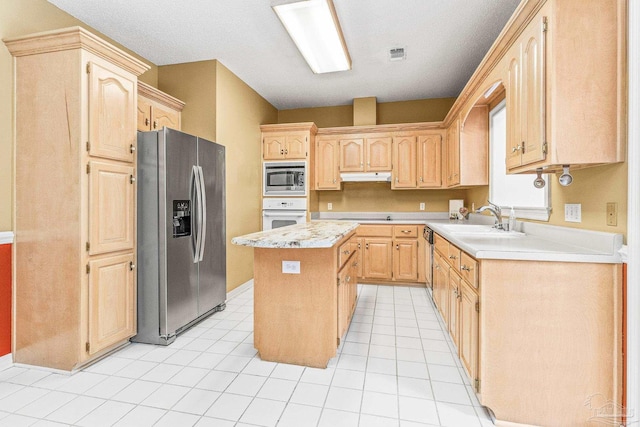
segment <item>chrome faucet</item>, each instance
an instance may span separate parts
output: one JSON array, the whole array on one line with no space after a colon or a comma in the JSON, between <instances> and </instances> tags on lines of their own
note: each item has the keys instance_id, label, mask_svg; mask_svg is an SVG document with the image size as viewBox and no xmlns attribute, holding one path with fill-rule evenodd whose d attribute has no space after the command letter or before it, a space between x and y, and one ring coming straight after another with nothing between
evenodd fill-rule
<instances>
[{"instance_id":1,"label":"chrome faucet","mask_svg":"<svg viewBox=\"0 0 640 427\"><path fill-rule=\"evenodd\" d=\"M495 216L495 223L494 228L504 230L504 225L502 224L501 213L501 207L493 203L488 200L489 205L483 206L476 210L476 213L481 213L485 211L489 211L491 213Z\"/></svg>"}]
</instances>

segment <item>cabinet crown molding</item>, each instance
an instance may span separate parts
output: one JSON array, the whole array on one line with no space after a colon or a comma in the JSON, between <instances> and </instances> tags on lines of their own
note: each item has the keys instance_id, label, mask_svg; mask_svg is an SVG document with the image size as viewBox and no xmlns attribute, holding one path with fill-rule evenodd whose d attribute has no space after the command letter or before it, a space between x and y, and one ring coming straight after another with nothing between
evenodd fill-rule
<instances>
[{"instance_id":1,"label":"cabinet crown molding","mask_svg":"<svg viewBox=\"0 0 640 427\"><path fill-rule=\"evenodd\" d=\"M150 66L81 27L77 26L67 28L37 33L20 37L2 39L10 52L14 57L34 55L51 52L79 49L84 49L116 65L137 76L150 69Z\"/></svg>"},{"instance_id":2,"label":"cabinet crown molding","mask_svg":"<svg viewBox=\"0 0 640 427\"><path fill-rule=\"evenodd\" d=\"M312 122L302 122L300 123L293 123L271 124L265 124L260 126L261 132L287 132L304 131L308 131L315 135L318 131L316 124Z\"/></svg>"},{"instance_id":3,"label":"cabinet crown molding","mask_svg":"<svg viewBox=\"0 0 640 427\"><path fill-rule=\"evenodd\" d=\"M157 102L163 105L176 110L182 111L186 103L170 95L165 93L158 89L150 85L140 81L137 82L138 88L138 95L148 98L152 99Z\"/></svg>"},{"instance_id":4,"label":"cabinet crown molding","mask_svg":"<svg viewBox=\"0 0 640 427\"><path fill-rule=\"evenodd\" d=\"M354 134L377 133L408 132L441 130L444 129L442 120L435 122L423 122L413 123L391 124L368 126L349 126L341 127L319 128L318 131L318 136L323 135L335 135Z\"/></svg>"}]
</instances>

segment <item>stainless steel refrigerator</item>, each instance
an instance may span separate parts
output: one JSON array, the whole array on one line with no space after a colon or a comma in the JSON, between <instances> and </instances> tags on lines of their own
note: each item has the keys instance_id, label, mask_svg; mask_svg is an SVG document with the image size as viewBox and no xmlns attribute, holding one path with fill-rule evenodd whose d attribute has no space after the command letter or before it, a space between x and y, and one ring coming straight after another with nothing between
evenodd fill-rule
<instances>
[{"instance_id":1,"label":"stainless steel refrigerator","mask_svg":"<svg viewBox=\"0 0 640 427\"><path fill-rule=\"evenodd\" d=\"M160 131L138 132L138 216L137 240L138 250L137 291L137 334L131 341L167 345L175 340L176 335L213 313L225 309L226 293L225 188L225 150L224 146L175 130L164 128Z\"/></svg>"}]
</instances>

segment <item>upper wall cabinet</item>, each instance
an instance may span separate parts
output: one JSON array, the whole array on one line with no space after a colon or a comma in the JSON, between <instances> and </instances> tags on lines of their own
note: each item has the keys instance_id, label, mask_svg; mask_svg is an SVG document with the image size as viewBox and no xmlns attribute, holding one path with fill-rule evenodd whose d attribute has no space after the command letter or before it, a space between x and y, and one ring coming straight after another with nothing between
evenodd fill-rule
<instances>
[{"instance_id":1,"label":"upper wall cabinet","mask_svg":"<svg viewBox=\"0 0 640 427\"><path fill-rule=\"evenodd\" d=\"M440 131L435 130L428 133L416 132L394 135L393 142L393 172L391 189L441 188L442 184L441 155L442 135Z\"/></svg>"},{"instance_id":2,"label":"upper wall cabinet","mask_svg":"<svg viewBox=\"0 0 640 427\"><path fill-rule=\"evenodd\" d=\"M138 86L137 121L137 129L140 131L156 130L166 126L173 129L181 130L181 112L184 107L185 103L149 85L139 81Z\"/></svg>"},{"instance_id":3,"label":"upper wall cabinet","mask_svg":"<svg viewBox=\"0 0 640 427\"><path fill-rule=\"evenodd\" d=\"M339 167L340 147L339 140L335 137L318 137L316 145L315 167L316 169L316 190L340 190L340 174Z\"/></svg>"},{"instance_id":4,"label":"upper wall cabinet","mask_svg":"<svg viewBox=\"0 0 640 427\"><path fill-rule=\"evenodd\" d=\"M445 187L460 187L488 185L488 105L483 105L473 106L464 120L459 118L454 120L447 130L446 134L447 138L445 153L446 162L445 175Z\"/></svg>"},{"instance_id":5,"label":"upper wall cabinet","mask_svg":"<svg viewBox=\"0 0 640 427\"><path fill-rule=\"evenodd\" d=\"M306 160L310 158L310 148L314 144L317 127L312 123L300 123L296 124L261 125L262 137L263 160Z\"/></svg>"},{"instance_id":6,"label":"upper wall cabinet","mask_svg":"<svg viewBox=\"0 0 640 427\"><path fill-rule=\"evenodd\" d=\"M379 135L345 135L340 138L340 172L386 172L391 171L391 158L392 136L385 134Z\"/></svg>"},{"instance_id":7,"label":"upper wall cabinet","mask_svg":"<svg viewBox=\"0 0 640 427\"><path fill-rule=\"evenodd\" d=\"M626 110L625 85L626 49L624 35L626 31L626 2L621 0L601 1L554 1L548 0L526 25L505 56L503 64L507 104L507 170L513 173L534 171L539 167L548 172L560 172L563 165L582 167L624 161Z\"/></svg>"}]
</instances>

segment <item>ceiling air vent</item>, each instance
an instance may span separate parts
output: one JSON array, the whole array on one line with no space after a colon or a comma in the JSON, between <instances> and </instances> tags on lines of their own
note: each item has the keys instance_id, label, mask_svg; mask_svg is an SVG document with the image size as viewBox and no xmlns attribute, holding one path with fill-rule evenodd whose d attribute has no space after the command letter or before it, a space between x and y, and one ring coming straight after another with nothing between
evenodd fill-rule
<instances>
[{"instance_id":1,"label":"ceiling air vent","mask_svg":"<svg viewBox=\"0 0 640 427\"><path fill-rule=\"evenodd\" d=\"M389 51L389 60L392 61L398 61L405 60L406 58L405 49L403 48L391 48Z\"/></svg>"}]
</instances>

